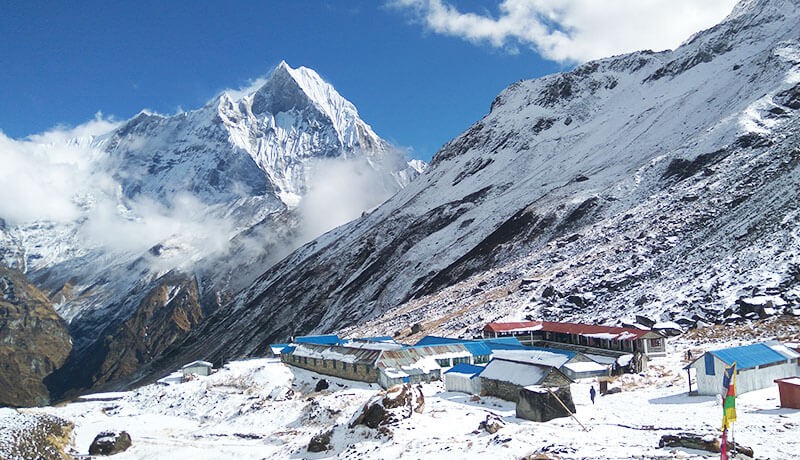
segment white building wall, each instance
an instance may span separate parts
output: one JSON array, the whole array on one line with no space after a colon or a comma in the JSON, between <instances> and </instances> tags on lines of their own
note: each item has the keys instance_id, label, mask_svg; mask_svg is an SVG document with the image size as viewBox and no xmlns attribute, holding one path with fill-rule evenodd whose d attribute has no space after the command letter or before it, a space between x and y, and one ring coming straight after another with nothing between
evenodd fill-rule
<instances>
[{"instance_id":1,"label":"white building wall","mask_svg":"<svg viewBox=\"0 0 800 460\"><path fill-rule=\"evenodd\" d=\"M769 387L773 385L775 379L798 375L800 367L794 363L788 362L784 364L738 371L736 377L736 395ZM706 375L705 359L701 357L691 367L695 369L696 383L699 395L717 395L722 393L722 381L726 364L718 358L714 357L715 375Z\"/></svg>"},{"instance_id":2,"label":"white building wall","mask_svg":"<svg viewBox=\"0 0 800 460\"><path fill-rule=\"evenodd\" d=\"M187 376L191 374L194 374L202 376L207 376L211 374L211 369L206 366L193 366L182 369L183 375Z\"/></svg>"},{"instance_id":3,"label":"white building wall","mask_svg":"<svg viewBox=\"0 0 800 460\"><path fill-rule=\"evenodd\" d=\"M475 395L479 395L481 391L481 385L480 378L474 378L470 379L468 375L455 373L444 373L445 383L447 391L460 392Z\"/></svg>"}]
</instances>

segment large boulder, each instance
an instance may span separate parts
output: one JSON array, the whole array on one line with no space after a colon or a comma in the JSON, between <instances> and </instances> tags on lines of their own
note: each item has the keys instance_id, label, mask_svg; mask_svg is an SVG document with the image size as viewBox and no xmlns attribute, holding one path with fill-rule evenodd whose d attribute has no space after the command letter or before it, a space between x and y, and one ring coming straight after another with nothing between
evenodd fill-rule
<instances>
[{"instance_id":1,"label":"large boulder","mask_svg":"<svg viewBox=\"0 0 800 460\"><path fill-rule=\"evenodd\" d=\"M315 391L318 392L322 391L329 388L330 385L326 379L320 379L317 383L315 387Z\"/></svg>"},{"instance_id":2,"label":"large boulder","mask_svg":"<svg viewBox=\"0 0 800 460\"><path fill-rule=\"evenodd\" d=\"M331 438L332 440L333 431L332 429L318 434L312 437L307 447L307 452L324 452L332 449Z\"/></svg>"},{"instance_id":3,"label":"large boulder","mask_svg":"<svg viewBox=\"0 0 800 460\"><path fill-rule=\"evenodd\" d=\"M424 409L424 398L420 386L408 384L394 386L373 396L351 422L349 426L364 425L374 429L396 423L403 419L409 418L415 413L422 413Z\"/></svg>"},{"instance_id":4,"label":"large boulder","mask_svg":"<svg viewBox=\"0 0 800 460\"><path fill-rule=\"evenodd\" d=\"M113 455L127 450L132 444L131 437L127 432L123 431L118 432L114 431L105 431L98 434L90 445L89 452L90 455Z\"/></svg>"}]
</instances>

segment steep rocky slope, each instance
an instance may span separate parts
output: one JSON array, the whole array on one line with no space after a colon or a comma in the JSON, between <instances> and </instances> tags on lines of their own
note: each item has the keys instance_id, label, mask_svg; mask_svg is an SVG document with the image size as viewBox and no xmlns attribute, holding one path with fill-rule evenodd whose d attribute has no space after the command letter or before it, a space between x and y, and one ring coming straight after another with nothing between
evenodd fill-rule
<instances>
[{"instance_id":1,"label":"steep rocky slope","mask_svg":"<svg viewBox=\"0 0 800 460\"><path fill-rule=\"evenodd\" d=\"M687 322L714 321L761 307L755 314L780 313L797 305L798 226L800 47L798 40L800 2L796 0L744 0L722 24L696 35L674 51L655 53L645 51L587 63L570 72L512 84L492 104L490 113L438 152L426 173L375 211L304 246L263 274L258 280L210 318L156 366L162 370L190 357L261 354L268 343L302 333L332 331L377 318L372 329L390 333L426 319L452 334L471 333L486 320L523 317L578 318L614 322L636 312Z\"/></svg>"},{"instance_id":2,"label":"steep rocky slope","mask_svg":"<svg viewBox=\"0 0 800 460\"><path fill-rule=\"evenodd\" d=\"M30 283L20 272L0 266L0 369L0 405L17 407L49 404L50 399L48 391L42 380L64 363L71 348L71 343L65 322L59 317L53 308L50 299Z\"/></svg>"}]
</instances>

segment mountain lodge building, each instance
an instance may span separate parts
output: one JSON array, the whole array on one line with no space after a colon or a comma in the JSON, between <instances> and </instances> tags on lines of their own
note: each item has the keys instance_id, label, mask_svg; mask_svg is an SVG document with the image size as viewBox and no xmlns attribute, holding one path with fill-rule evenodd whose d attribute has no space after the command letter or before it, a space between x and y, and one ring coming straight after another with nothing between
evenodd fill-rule
<instances>
[{"instance_id":1,"label":"mountain lodge building","mask_svg":"<svg viewBox=\"0 0 800 460\"><path fill-rule=\"evenodd\" d=\"M550 343L565 344L595 349L634 354L638 352L648 357L666 356L666 340L664 336L657 332L651 330L559 322L537 321L525 321L523 322L489 323L483 329L483 338L507 337L511 336L517 338L522 344L530 346L546 346Z\"/></svg>"}]
</instances>

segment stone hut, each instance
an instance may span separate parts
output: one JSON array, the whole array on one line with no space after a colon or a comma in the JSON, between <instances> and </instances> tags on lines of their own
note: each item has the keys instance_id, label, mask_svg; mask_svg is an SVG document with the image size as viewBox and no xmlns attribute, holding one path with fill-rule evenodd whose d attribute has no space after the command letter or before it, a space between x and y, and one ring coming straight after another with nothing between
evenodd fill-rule
<instances>
[{"instance_id":1,"label":"stone hut","mask_svg":"<svg viewBox=\"0 0 800 460\"><path fill-rule=\"evenodd\" d=\"M299 343L290 352L281 354L281 359L284 363L321 374L352 380L374 383L378 382L378 370L376 366L376 362L381 354L381 350L374 344L350 344L346 346Z\"/></svg>"},{"instance_id":2,"label":"stone hut","mask_svg":"<svg viewBox=\"0 0 800 460\"><path fill-rule=\"evenodd\" d=\"M531 386L558 387L568 387L573 381L555 367L536 363L516 361L498 358L493 358L479 375L481 382L482 394L497 397L509 401L518 402L521 388Z\"/></svg>"}]
</instances>

